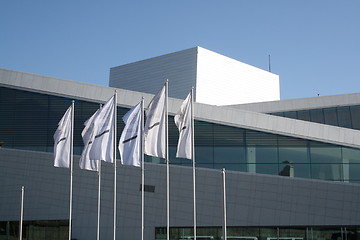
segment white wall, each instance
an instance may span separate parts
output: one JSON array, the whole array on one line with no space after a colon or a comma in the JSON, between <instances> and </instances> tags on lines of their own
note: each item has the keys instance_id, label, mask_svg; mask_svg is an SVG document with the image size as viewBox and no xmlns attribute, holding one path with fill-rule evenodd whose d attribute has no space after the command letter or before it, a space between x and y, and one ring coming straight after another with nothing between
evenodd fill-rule
<instances>
[{"instance_id":1,"label":"white wall","mask_svg":"<svg viewBox=\"0 0 360 240\"><path fill-rule=\"evenodd\" d=\"M217 105L225 105L246 103L267 101L280 100L280 89L279 76L274 74L238 61L222 55L200 47L198 47L197 73L196 82L196 102Z\"/></svg>"}]
</instances>

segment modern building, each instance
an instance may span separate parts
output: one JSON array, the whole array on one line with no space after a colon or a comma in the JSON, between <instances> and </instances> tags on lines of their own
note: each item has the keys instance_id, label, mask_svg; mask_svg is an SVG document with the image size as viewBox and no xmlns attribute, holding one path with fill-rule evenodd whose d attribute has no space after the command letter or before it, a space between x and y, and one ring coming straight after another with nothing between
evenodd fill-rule
<instances>
[{"instance_id":1,"label":"modern building","mask_svg":"<svg viewBox=\"0 0 360 240\"><path fill-rule=\"evenodd\" d=\"M111 68L109 86L130 90L156 94L160 85L162 85L167 78L171 87L169 90L169 96L175 98L184 99L187 95L192 87L194 87L195 99L196 102L214 105L225 105L249 103L280 100L280 85L279 76L275 74L241 62L201 47L196 47L144 60Z\"/></svg>"},{"instance_id":2,"label":"modern building","mask_svg":"<svg viewBox=\"0 0 360 240\"><path fill-rule=\"evenodd\" d=\"M226 179L228 239L249 239L270 240L274 239L309 240L339 239L344 240L360 239L360 93L301 99L279 100L223 106L195 103L195 138L197 201L197 239L222 239L222 180L221 169L226 168ZM98 173L79 169L78 162L83 146L81 136L84 122L95 112L97 108L114 94L115 88L88 84L9 70L0 68L0 239L17 239L18 234L21 186L25 187L23 239L67 239L69 215L69 169L53 167L53 136L58 122L73 100L75 100L75 113L73 207L73 239L83 240L96 239ZM192 169L190 160L175 158L178 132L172 118L178 111L183 99L169 98L170 191L170 239L193 239L193 225ZM118 158L117 171L117 239L141 239L141 168L121 165ZM145 167L145 240L166 239L166 169L163 159L147 157ZM100 231L101 239L112 239L113 229L113 165L104 163L102 169L101 218ZM144 97L146 106L154 96L148 93L117 88L118 96L117 116L118 140L124 126L120 118ZM164 81L156 82L154 89L160 89ZM175 85L169 77L170 89Z\"/></svg>"}]
</instances>

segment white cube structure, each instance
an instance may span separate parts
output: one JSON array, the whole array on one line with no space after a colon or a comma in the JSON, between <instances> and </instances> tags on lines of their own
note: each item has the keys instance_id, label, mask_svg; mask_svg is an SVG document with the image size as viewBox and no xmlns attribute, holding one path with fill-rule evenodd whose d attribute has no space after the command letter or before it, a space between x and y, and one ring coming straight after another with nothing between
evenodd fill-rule
<instances>
[{"instance_id":1,"label":"white cube structure","mask_svg":"<svg viewBox=\"0 0 360 240\"><path fill-rule=\"evenodd\" d=\"M195 101L201 103L216 105L228 105L259 102L267 101L280 100L280 89L279 76L275 74L241 62L201 47L197 47L152 58L116 67L110 69L110 75L109 86L155 94L168 78L169 84L169 97L184 99L193 86L195 90Z\"/></svg>"}]
</instances>

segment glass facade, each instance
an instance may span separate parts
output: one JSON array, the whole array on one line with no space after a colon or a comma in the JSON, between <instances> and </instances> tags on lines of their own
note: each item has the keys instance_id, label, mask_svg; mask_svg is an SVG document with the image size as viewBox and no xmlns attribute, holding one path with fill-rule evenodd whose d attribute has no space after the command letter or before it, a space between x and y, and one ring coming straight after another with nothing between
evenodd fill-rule
<instances>
[{"instance_id":1,"label":"glass facade","mask_svg":"<svg viewBox=\"0 0 360 240\"><path fill-rule=\"evenodd\" d=\"M320 179L333 181L360 182L360 150L342 146L307 140L256 131L200 121L195 121L195 143L196 163L197 167L220 169L225 168L229 170L295 177ZM71 103L72 99L20 90L0 87L0 144L4 147L49 152L53 152L53 135L62 116ZM336 122L348 126L356 126L354 119L360 119L360 106L350 106L346 115L346 108L336 109L336 116L333 111L328 109L329 115L322 115L327 111L307 111L287 113L295 116L326 122ZM83 123L99 108L99 103L75 100L74 153L80 155L83 148L81 132L84 127ZM170 163L187 166L191 166L191 161L186 159L179 159L175 157L178 138L178 131L171 115L169 121L169 147ZM130 109L118 107L117 138L118 140L124 125L120 118ZM147 156L145 161L163 164L163 160Z\"/></svg>"},{"instance_id":2,"label":"glass facade","mask_svg":"<svg viewBox=\"0 0 360 240\"><path fill-rule=\"evenodd\" d=\"M246 240L323 240L360 240L360 228L351 226L336 227L328 228L330 227L318 227L227 227L227 240L234 240L239 239ZM199 227L197 230L197 239L208 240L222 240L222 227ZM193 227L179 227L177 228L170 228L170 240L189 240L194 239L193 234ZM166 228L156 228L155 233L155 240L161 240L166 239Z\"/></svg>"},{"instance_id":3,"label":"glass facade","mask_svg":"<svg viewBox=\"0 0 360 240\"><path fill-rule=\"evenodd\" d=\"M340 106L336 107L315 109L294 111L270 113L272 115L280 116L289 118L302 120L314 122L324 124L335 126L360 130L360 105L354 105L352 106Z\"/></svg>"},{"instance_id":4,"label":"glass facade","mask_svg":"<svg viewBox=\"0 0 360 240\"><path fill-rule=\"evenodd\" d=\"M41 221L39 220L37 221L24 221L23 226L22 239L25 240L64 240L68 239L69 225L68 220L45 220ZM0 240L15 240L19 239L19 221L0 221Z\"/></svg>"}]
</instances>

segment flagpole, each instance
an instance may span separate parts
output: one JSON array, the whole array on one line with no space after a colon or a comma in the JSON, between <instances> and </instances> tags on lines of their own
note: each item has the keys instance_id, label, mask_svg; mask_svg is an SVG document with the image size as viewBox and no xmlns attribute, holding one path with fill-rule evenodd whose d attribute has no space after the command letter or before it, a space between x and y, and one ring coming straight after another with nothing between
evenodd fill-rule
<instances>
[{"instance_id":1,"label":"flagpole","mask_svg":"<svg viewBox=\"0 0 360 240\"><path fill-rule=\"evenodd\" d=\"M194 227L194 240L196 240L197 236L197 227L196 208L196 175L195 160L194 133L194 88L192 88L191 91L191 131L192 129L191 136L191 140L192 144L191 149L193 169L193 211L194 217L193 215Z\"/></svg>"},{"instance_id":2,"label":"flagpole","mask_svg":"<svg viewBox=\"0 0 360 240\"><path fill-rule=\"evenodd\" d=\"M223 235L223 240L227 240L227 229L226 214L227 210L226 209L226 179L225 168L224 168L220 171L222 171L222 181L223 199L223 225L222 229Z\"/></svg>"},{"instance_id":3,"label":"flagpole","mask_svg":"<svg viewBox=\"0 0 360 240\"><path fill-rule=\"evenodd\" d=\"M167 184L167 240L169 240L170 232L170 203L169 198L170 194L169 181L169 161L168 142L168 80L166 80L165 85L165 107L166 111L165 124L165 147L166 155L165 153L166 159L166 166Z\"/></svg>"},{"instance_id":4,"label":"flagpole","mask_svg":"<svg viewBox=\"0 0 360 240\"><path fill-rule=\"evenodd\" d=\"M142 182L141 186L142 198L142 205L141 209L142 213L142 217L141 236L141 240L144 240L144 182L145 184L144 177L144 97L142 97L141 106L141 168Z\"/></svg>"},{"instance_id":5,"label":"flagpole","mask_svg":"<svg viewBox=\"0 0 360 240\"><path fill-rule=\"evenodd\" d=\"M97 240L99 240L100 236L100 218L101 200L101 159L100 159L96 161L98 161L98 203L97 220ZM100 103L100 108L101 110L102 106Z\"/></svg>"},{"instance_id":6,"label":"flagpole","mask_svg":"<svg viewBox=\"0 0 360 240\"><path fill-rule=\"evenodd\" d=\"M113 228L114 226L113 233L113 239L116 240L116 216L117 192L117 176L116 157L116 141L117 135L116 137L117 131L116 132L117 122L117 91L115 88L114 103L114 141L113 150L114 168L114 218L113 222L114 220Z\"/></svg>"},{"instance_id":7,"label":"flagpole","mask_svg":"<svg viewBox=\"0 0 360 240\"><path fill-rule=\"evenodd\" d=\"M99 240L100 236L100 217L101 195L101 160L97 160L98 162L98 203L97 220L97 240Z\"/></svg>"},{"instance_id":8,"label":"flagpole","mask_svg":"<svg viewBox=\"0 0 360 240\"><path fill-rule=\"evenodd\" d=\"M73 99L72 104L71 125L71 129L70 148L70 194L69 192L70 196L69 202L70 200L69 207L69 240L71 240L72 232L72 207L73 189L73 143L74 119L74 112L75 114L74 107L74 101Z\"/></svg>"},{"instance_id":9,"label":"flagpole","mask_svg":"<svg viewBox=\"0 0 360 240\"><path fill-rule=\"evenodd\" d=\"M22 240L22 236L23 224L23 220L24 204L24 186L22 186L21 189L21 197L20 210L20 214L19 231L19 240Z\"/></svg>"}]
</instances>

